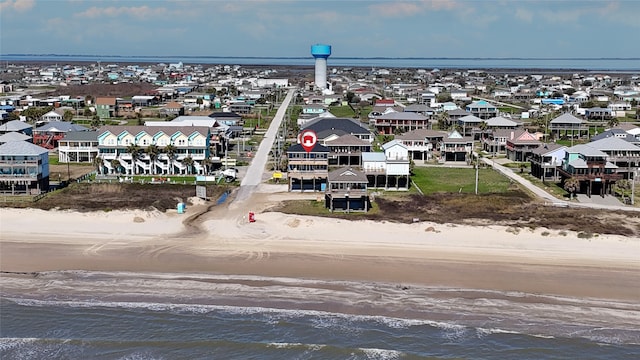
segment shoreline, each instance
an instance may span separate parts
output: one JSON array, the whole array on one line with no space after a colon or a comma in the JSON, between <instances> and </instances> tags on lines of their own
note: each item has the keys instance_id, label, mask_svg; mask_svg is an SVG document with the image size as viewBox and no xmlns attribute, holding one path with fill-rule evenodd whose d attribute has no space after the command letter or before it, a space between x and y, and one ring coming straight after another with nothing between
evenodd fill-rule
<instances>
[{"instance_id":1,"label":"shoreline","mask_svg":"<svg viewBox=\"0 0 640 360\"><path fill-rule=\"evenodd\" d=\"M261 276L336 281L381 282L386 283L520 292L524 293L637 301L640 297L637 281L640 276L640 240L619 236L603 235L585 240L572 233L562 236L556 230L542 236L543 229L514 231L504 226L475 226L428 223L405 224L364 220L343 220L265 212L266 204L282 195L272 194L262 197L250 204L256 211L256 223L246 223L244 207L227 205L215 208L193 224L182 224L200 210L197 206L190 207L185 214L138 211L114 211L107 213L82 213L70 211L46 211L30 209L0 209L0 269L2 278L19 276L6 273L72 270L179 274L192 273ZM32 227L38 223L38 229L25 234L24 229Z\"/></svg>"}]
</instances>

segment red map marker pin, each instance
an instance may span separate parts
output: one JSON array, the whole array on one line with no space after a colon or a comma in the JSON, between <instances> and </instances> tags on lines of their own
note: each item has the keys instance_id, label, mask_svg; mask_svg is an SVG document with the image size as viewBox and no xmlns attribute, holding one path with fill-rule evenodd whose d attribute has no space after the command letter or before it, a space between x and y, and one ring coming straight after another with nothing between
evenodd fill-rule
<instances>
[{"instance_id":1,"label":"red map marker pin","mask_svg":"<svg viewBox=\"0 0 640 360\"><path fill-rule=\"evenodd\" d=\"M305 151L308 153L312 150L317 142L317 134L312 130L304 130L300 135L300 142Z\"/></svg>"}]
</instances>

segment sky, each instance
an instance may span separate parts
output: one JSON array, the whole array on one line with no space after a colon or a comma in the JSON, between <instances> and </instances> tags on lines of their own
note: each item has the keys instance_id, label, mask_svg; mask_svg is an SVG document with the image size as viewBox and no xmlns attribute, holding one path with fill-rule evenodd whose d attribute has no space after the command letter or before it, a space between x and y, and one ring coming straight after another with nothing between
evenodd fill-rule
<instances>
[{"instance_id":1,"label":"sky","mask_svg":"<svg viewBox=\"0 0 640 360\"><path fill-rule=\"evenodd\" d=\"M0 54L40 54L150 56L299 57L310 56L310 45L319 43L332 45L332 57L475 57L588 58L611 57L640 58L640 0L607 1L581 0L521 0L415 0L381 1L355 0L325 1L313 0L164 0L147 1L101 0L0 0Z\"/></svg>"}]
</instances>

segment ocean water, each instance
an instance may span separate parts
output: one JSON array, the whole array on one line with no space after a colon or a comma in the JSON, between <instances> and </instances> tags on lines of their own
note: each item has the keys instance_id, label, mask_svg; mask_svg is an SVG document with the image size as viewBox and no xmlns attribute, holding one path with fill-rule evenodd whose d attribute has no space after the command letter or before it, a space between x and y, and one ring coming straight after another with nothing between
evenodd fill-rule
<instances>
[{"instance_id":1,"label":"ocean water","mask_svg":"<svg viewBox=\"0 0 640 360\"><path fill-rule=\"evenodd\" d=\"M2 274L0 302L0 359L537 359L639 359L640 353L640 304L526 294L393 284L262 277L195 274L128 273L65 271L22 275Z\"/></svg>"},{"instance_id":2,"label":"ocean water","mask_svg":"<svg viewBox=\"0 0 640 360\"><path fill-rule=\"evenodd\" d=\"M640 58L471 58L446 58L442 57L424 58L401 58L373 57L369 58L332 56L328 60L327 67L361 67L418 68L431 69L435 68L474 69L552 69L627 72L640 72ZM43 62L55 62L63 64L67 62L102 62L103 64L118 63L176 63L180 61L186 64L271 65L288 66L314 66L314 60L311 56L307 57L235 57L213 56L125 56L40 54L0 54L0 62L36 61Z\"/></svg>"}]
</instances>

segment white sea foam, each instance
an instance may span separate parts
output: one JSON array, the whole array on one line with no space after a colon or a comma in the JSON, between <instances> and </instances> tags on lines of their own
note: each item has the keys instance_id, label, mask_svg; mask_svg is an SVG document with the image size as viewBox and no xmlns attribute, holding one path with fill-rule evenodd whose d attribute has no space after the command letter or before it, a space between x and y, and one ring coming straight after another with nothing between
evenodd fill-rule
<instances>
[{"instance_id":1,"label":"white sea foam","mask_svg":"<svg viewBox=\"0 0 640 360\"><path fill-rule=\"evenodd\" d=\"M520 332L512 331L503 329L495 328L484 328L478 327L480 328L476 328L476 332L479 338L480 338L493 334L520 334Z\"/></svg>"},{"instance_id":2,"label":"white sea foam","mask_svg":"<svg viewBox=\"0 0 640 360\"><path fill-rule=\"evenodd\" d=\"M137 353L127 354L117 359L122 360L160 360L165 358L163 357L155 356L150 354L147 352L135 352Z\"/></svg>"},{"instance_id":3,"label":"white sea foam","mask_svg":"<svg viewBox=\"0 0 640 360\"><path fill-rule=\"evenodd\" d=\"M302 348L312 351L316 351L320 350L325 347L326 347L326 345L318 344L311 344L295 343L277 342L273 342L266 345L269 347L271 347L279 349L283 349Z\"/></svg>"},{"instance_id":4,"label":"white sea foam","mask_svg":"<svg viewBox=\"0 0 640 360\"><path fill-rule=\"evenodd\" d=\"M359 348L359 350L363 352L367 357L368 359L377 360L389 360L396 359L400 358L403 354L402 352L394 350L383 349L373 348Z\"/></svg>"},{"instance_id":5,"label":"white sea foam","mask_svg":"<svg viewBox=\"0 0 640 360\"><path fill-rule=\"evenodd\" d=\"M11 349L29 344L32 344L42 339L36 338L0 338L0 351L6 351Z\"/></svg>"}]
</instances>

